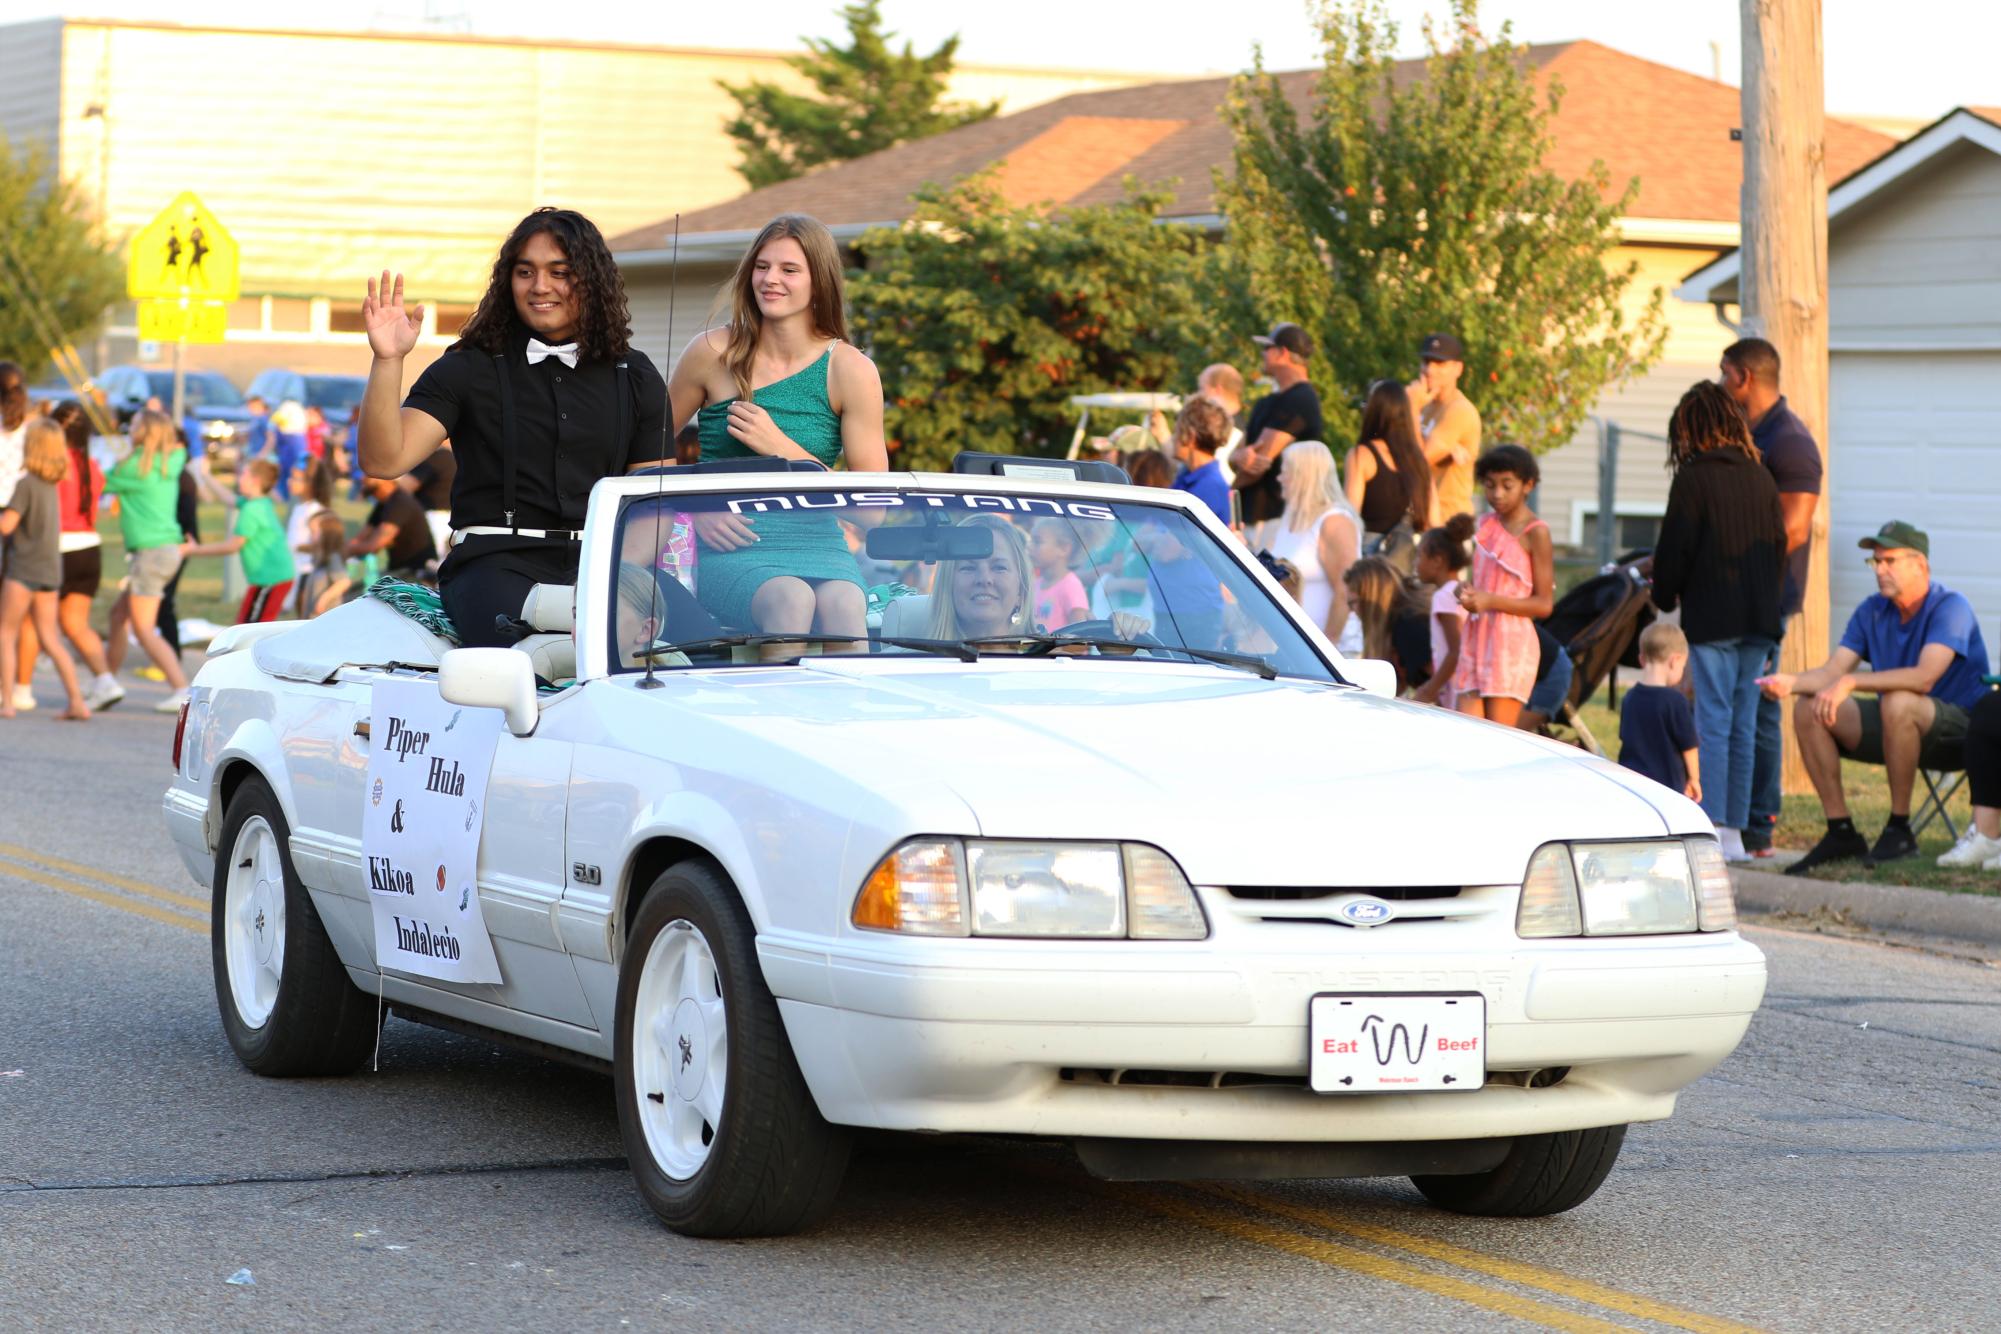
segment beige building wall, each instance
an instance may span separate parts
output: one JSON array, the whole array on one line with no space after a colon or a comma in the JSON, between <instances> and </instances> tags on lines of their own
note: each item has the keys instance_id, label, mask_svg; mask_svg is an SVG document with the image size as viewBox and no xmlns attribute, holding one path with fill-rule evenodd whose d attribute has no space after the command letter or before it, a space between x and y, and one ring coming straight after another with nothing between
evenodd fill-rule
<instances>
[{"instance_id":1,"label":"beige building wall","mask_svg":"<svg viewBox=\"0 0 2001 1334\"><path fill-rule=\"evenodd\" d=\"M244 304L232 312L229 344L191 351L195 364L225 369L346 367L362 347L357 312L366 275L389 265L404 271L411 295L441 309L442 322L428 343L442 347L482 289L498 243L523 213L546 202L582 209L609 235L742 192L724 122L735 106L717 83L762 80L802 87L782 54L479 38L453 34L285 31L75 20L0 25L0 127L14 140L53 143L59 170L99 204L114 239L134 234L183 190L195 190L241 246ZM955 76L949 95L968 100L1000 98L1010 111L1056 96L1145 80L1141 75L967 67ZM138 352L130 309L114 314L105 352L115 362Z\"/></svg>"},{"instance_id":2,"label":"beige building wall","mask_svg":"<svg viewBox=\"0 0 2001 1334\"><path fill-rule=\"evenodd\" d=\"M1668 332L1661 359L1648 372L1600 397L1593 414L1624 429L1617 469L1617 513L1645 518L1664 513L1669 481L1662 438L1673 408L1694 380L1716 378L1721 350L1737 337L1718 321L1710 305L1677 300L1672 292L1684 276L1716 258L1724 246L1624 244L1614 251L1613 264L1637 263L1638 269L1624 305L1628 322L1640 317L1654 287L1663 289ZM1598 503L1599 425L1588 421L1571 441L1539 458L1543 478L1535 502L1559 545L1588 543ZM1468 391L1478 402L1477 385Z\"/></svg>"}]
</instances>

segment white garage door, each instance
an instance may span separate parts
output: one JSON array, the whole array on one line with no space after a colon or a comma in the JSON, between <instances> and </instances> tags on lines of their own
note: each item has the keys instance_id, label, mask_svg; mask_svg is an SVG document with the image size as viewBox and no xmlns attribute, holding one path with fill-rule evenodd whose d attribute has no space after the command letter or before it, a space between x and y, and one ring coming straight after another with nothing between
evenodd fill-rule
<instances>
[{"instance_id":1,"label":"white garage door","mask_svg":"<svg viewBox=\"0 0 2001 1334\"><path fill-rule=\"evenodd\" d=\"M1831 524L1832 639L1837 639L1850 611L1876 587L1855 543L1890 519L1908 520L1929 534L1934 580L1965 594L1974 604L1991 657L2001 650L2001 352L1885 354L1835 352L1831 360Z\"/></svg>"}]
</instances>

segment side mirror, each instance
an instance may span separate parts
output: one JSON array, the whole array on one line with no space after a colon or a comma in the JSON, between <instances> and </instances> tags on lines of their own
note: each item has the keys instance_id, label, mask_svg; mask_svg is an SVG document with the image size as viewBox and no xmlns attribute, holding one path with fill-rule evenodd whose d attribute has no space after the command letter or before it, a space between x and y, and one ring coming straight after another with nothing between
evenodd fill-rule
<instances>
[{"instance_id":1,"label":"side mirror","mask_svg":"<svg viewBox=\"0 0 2001 1334\"><path fill-rule=\"evenodd\" d=\"M439 692L445 702L466 707L498 708L502 710L509 731L518 737L532 734L538 722L537 687L531 656L512 648L482 647L449 650L440 657Z\"/></svg>"},{"instance_id":2,"label":"side mirror","mask_svg":"<svg viewBox=\"0 0 2001 1334\"><path fill-rule=\"evenodd\" d=\"M1346 679L1370 693L1385 698L1395 698L1397 693L1396 670L1394 664L1386 660L1356 658L1342 660L1340 672Z\"/></svg>"}]
</instances>

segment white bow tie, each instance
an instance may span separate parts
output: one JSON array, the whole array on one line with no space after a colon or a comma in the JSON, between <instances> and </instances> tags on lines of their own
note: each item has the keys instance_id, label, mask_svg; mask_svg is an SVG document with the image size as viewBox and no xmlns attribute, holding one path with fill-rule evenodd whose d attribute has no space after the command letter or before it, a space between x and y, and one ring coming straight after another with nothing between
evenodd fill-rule
<instances>
[{"instance_id":1,"label":"white bow tie","mask_svg":"<svg viewBox=\"0 0 2001 1334\"><path fill-rule=\"evenodd\" d=\"M578 345L574 341L566 344L551 346L531 337L527 342L526 359L529 365L535 365L550 357L558 358L566 367L574 369L578 361Z\"/></svg>"}]
</instances>

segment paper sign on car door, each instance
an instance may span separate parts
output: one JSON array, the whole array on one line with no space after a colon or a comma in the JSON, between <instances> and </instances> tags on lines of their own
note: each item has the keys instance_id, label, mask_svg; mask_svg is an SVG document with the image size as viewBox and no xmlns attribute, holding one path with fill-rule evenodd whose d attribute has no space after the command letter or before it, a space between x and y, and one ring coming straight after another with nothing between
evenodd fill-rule
<instances>
[{"instance_id":1,"label":"paper sign on car door","mask_svg":"<svg viewBox=\"0 0 2001 1334\"><path fill-rule=\"evenodd\" d=\"M489 773L502 721L498 710L461 708L441 701L434 681L377 681L372 688L371 748L362 831L363 851L373 913L376 959L381 968L454 982L497 983L502 979L484 921L476 885L477 855Z\"/></svg>"}]
</instances>

